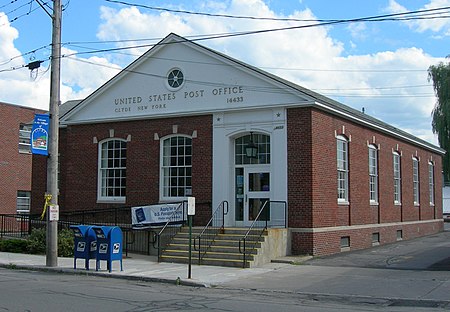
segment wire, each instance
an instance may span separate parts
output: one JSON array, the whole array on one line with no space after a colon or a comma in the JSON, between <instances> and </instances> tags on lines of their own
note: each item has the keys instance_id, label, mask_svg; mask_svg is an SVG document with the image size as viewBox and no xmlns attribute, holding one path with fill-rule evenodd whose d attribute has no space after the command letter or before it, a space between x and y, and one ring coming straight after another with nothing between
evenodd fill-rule
<instances>
[{"instance_id":1,"label":"wire","mask_svg":"<svg viewBox=\"0 0 450 312\"><path fill-rule=\"evenodd\" d=\"M330 93L323 95L338 97L360 97L365 98L369 97L378 98L389 97L393 98L416 97L434 97L434 93L396 94L366 94L368 95L360 94L335 94ZM143 72L115 67L110 65L97 63L86 60L68 56L67 58L75 61L116 70L124 72L146 76L155 78L166 79L166 77L162 75ZM246 85L241 87L246 91L250 91L266 93L283 93L289 88L263 87ZM342 89L338 90L345 91L366 90L395 89L422 87L428 87L431 85L419 85L415 86L408 86L384 87L364 88ZM194 80L186 79L186 82L194 83L194 84L213 87L234 87L235 85ZM310 89L313 91L322 89ZM332 88L327 90L333 90Z\"/></svg>"},{"instance_id":2,"label":"wire","mask_svg":"<svg viewBox=\"0 0 450 312\"><path fill-rule=\"evenodd\" d=\"M20 55L15 56L7 60L1 61L0 62L0 66L6 65L7 64L11 62L15 59L23 57L28 55L33 54L40 50L45 49L51 46L51 44L49 44L44 46L43 46L34 50L30 51Z\"/></svg>"},{"instance_id":3,"label":"wire","mask_svg":"<svg viewBox=\"0 0 450 312\"><path fill-rule=\"evenodd\" d=\"M20 0L13 0L11 1L10 2L5 4L1 6L0 5L0 9L2 9Z\"/></svg>"},{"instance_id":4,"label":"wire","mask_svg":"<svg viewBox=\"0 0 450 312\"><path fill-rule=\"evenodd\" d=\"M241 16L225 14L216 14L210 13L171 9L159 7L155 7L146 5L133 3L124 1L114 0L104 0L107 2L137 7L144 8L152 10L163 11L173 13L177 13L193 15L198 15L212 17L217 17L239 19L263 20L280 21L285 21L308 22L317 21L327 23L338 23L344 21L348 21L350 20L333 19L328 20L326 19L306 19L284 18L257 17L253 16ZM400 13L395 13L382 15L363 18L369 20L373 19L394 17L396 16L411 15L428 12L434 12L446 10L450 9L450 7L440 7L442 8L437 8L420 10ZM359 18L355 19L350 19L353 20L359 20Z\"/></svg>"},{"instance_id":5,"label":"wire","mask_svg":"<svg viewBox=\"0 0 450 312\"><path fill-rule=\"evenodd\" d=\"M12 11L5 14L6 16L22 7L27 6L25 5L30 5L30 8L28 12L21 15L19 15L13 18L7 22L3 24L0 24L0 27L8 25L17 21L17 20L30 15L32 13L39 9L39 7L33 8L35 9L31 9L31 5L34 0L32 0L27 3L17 8ZM43 5L47 5L51 0L48 1L43 4Z\"/></svg>"}]
</instances>

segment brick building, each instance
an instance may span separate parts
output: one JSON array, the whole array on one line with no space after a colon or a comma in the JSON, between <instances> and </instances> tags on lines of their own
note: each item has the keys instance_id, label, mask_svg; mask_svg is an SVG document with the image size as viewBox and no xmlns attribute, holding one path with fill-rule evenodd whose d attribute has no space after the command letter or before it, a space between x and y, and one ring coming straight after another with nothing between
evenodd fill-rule
<instances>
[{"instance_id":1,"label":"brick building","mask_svg":"<svg viewBox=\"0 0 450 312\"><path fill-rule=\"evenodd\" d=\"M43 113L43 111L27 107L4 103L0 103L0 131L2 134L0 142L0 196L2 203L0 206L0 213L7 214L28 213L30 209L31 189L31 180L32 158L30 150L30 132L35 113Z\"/></svg>"},{"instance_id":2,"label":"brick building","mask_svg":"<svg viewBox=\"0 0 450 312\"><path fill-rule=\"evenodd\" d=\"M265 201L270 200L269 226L287 223L287 253L321 255L330 254L350 249L359 249L435 233L443 230L442 212L441 157L444 151L429 143L358 111L316 93L178 36L171 34L84 100L66 103L62 106L60 136L60 205L62 211L127 206L180 201L194 195L197 203L195 223L205 224L213 211L224 199L229 202L230 209L225 221L227 227L248 227ZM42 157L34 157L33 196L39 199L45 190ZM33 201L33 209L39 210L43 202Z\"/></svg>"}]
</instances>

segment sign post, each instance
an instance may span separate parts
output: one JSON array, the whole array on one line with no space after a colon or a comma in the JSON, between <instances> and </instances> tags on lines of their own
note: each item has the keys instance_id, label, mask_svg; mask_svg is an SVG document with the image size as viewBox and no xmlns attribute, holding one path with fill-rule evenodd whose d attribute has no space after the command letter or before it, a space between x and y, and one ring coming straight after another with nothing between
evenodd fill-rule
<instances>
[{"instance_id":1,"label":"sign post","mask_svg":"<svg viewBox=\"0 0 450 312\"><path fill-rule=\"evenodd\" d=\"M188 279L191 279L191 275L192 269L191 271L192 257L192 218L195 214L195 197L188 197L188 212L189 234L189 252L188 271Z\"/></svg>"}]
</instances>

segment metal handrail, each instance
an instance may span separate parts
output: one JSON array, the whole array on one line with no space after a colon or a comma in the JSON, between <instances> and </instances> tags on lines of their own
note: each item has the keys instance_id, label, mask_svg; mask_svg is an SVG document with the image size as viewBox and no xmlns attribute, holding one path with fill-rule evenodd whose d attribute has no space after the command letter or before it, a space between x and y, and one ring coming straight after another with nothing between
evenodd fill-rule
<instances>
[{"instance_id":1,"label":"metal handrail","mask_svg":"<svg viewBox=\"0 0 450 312\"><path fill-rule=\"evenodd\" d=\"M258 240L268 228L269 216L269 210L267 210L266 215L266 220L259 220L266 208L266 207L270 207L270 203L280 203L284 204L284 227L287 228L287 212L286 210L287 206L285 201L271 201L267 200L265 202L245 234L239 241L239 252L243 254L243 266L245 269L246 263L246 252L247 248L246 243L249 235L255 227L258 222L265 221L264 226L259 233ZM253 247L249 250L253 250L255 245L260 241L255 239L253 242Z\"/></svg>"},{"instance_id":2,"label":"metal handrail","mask_svg":"<svg viewBox=\"0 0 450 312\"><path fill-rule=\"evenodd\" d=\"M217 235L222 231L223 234L225 217L228 213L229 207L228 201L224 200L219 205L215 210L212 216L209 221L200 233L194 240L194 250L199 252L198 261L201 265L201 261L215 239ZM198 250L196 243L198 239ZM216 226L217 222L220 225Z\"/></svg>"},{"instance_id":3,"label":"metal handrail","mask_svg":"<svg viewBox=\"0 0 450 312\"><path fill-rule=\"evenodd\" d=\"M186 213L187 201L182 201L179 205L173 212L165 224L158 233L155 233L153 243L153 247L157 249L157 253L158 261L159 263L161 256L161 237L166 230L167 229L171 229L171 232L167 235L170 237L170 241L174 237L181 227L169 227L169 225L178 225L186 223L186 217L185 219ZM181 208L182 210L182 221L177 217Z\"/></svg>"}]
</instances>

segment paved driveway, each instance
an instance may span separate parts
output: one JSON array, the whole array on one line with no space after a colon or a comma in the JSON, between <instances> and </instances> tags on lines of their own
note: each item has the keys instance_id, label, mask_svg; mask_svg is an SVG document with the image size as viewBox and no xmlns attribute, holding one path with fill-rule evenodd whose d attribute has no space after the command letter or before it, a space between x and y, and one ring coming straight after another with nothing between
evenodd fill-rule
<instances>
[{"instance_id":1,"label":"paved driveway","mask_svg":"<svg viewBox=\"0 0 450 312\"><path fill-rule=\"evenodd\" d=\"M372 248L364 250L338 254L333 256L314 258L305 262L304 264L318 266L330 266L349 267L372 268L405 269L412 270L446 270L450 271L450 223L445 223L445 231L434 235Z\"/></svg>"}]
</instances>

